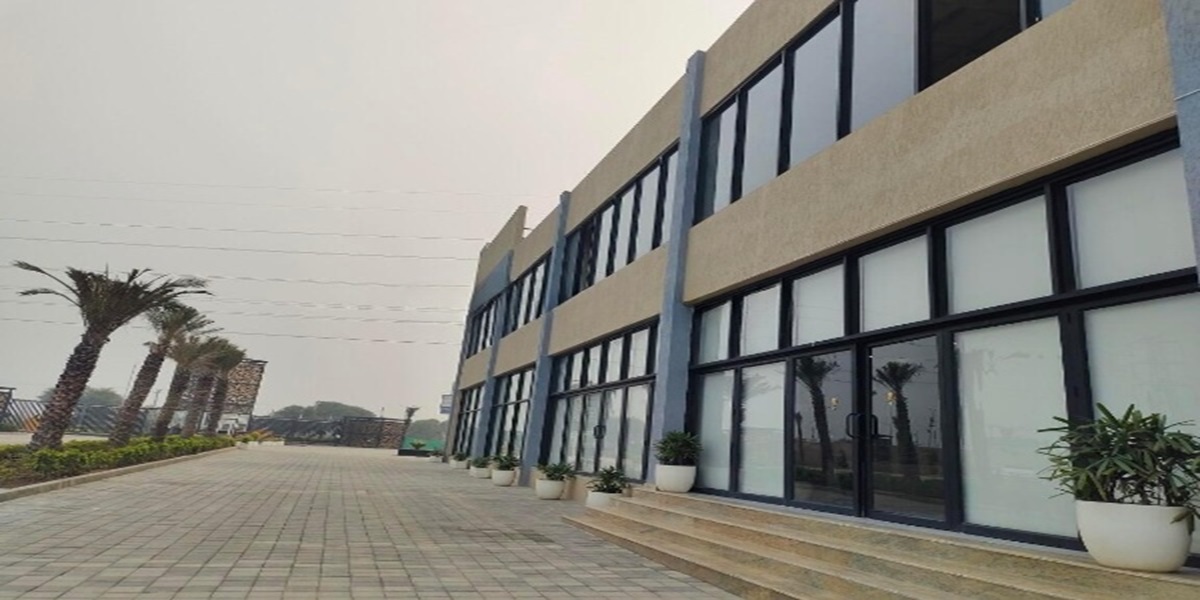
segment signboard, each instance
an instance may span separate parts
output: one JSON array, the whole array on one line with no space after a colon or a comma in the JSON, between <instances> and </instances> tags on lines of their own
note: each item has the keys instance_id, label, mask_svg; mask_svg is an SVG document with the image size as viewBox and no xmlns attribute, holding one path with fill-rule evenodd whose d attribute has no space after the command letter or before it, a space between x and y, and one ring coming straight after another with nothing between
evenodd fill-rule
<instances>
[{"instance_id":1,"label":"signboard","mask_svg":"<svg viewBox=\"0 0 1200 600\"><path fill-rule=\"evenodd\" d=\"M441 396L441 401L439 409L439 414L443 415L447 415L451 414L453 403L453 394L445 394Z\"/></svg>"},{"instance_id":2,"label":"signboard","mask_svg":"<svg viewBox=\"0 0 1200 600\"><path fill-rule=\"evenodd\" d=\"M266 361L246 359L231 371L228 377L228 392L224 414L229 415L248 415L252 414L259 390L265 367Z\"/></svg>"}]
</instances>

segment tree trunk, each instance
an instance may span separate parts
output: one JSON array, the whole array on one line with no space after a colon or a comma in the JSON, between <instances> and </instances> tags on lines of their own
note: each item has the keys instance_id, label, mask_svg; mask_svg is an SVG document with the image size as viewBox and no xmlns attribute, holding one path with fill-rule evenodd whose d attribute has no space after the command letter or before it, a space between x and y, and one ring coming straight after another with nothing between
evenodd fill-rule
<instances>
[{"instance_id":1,"label":"tree trunk","mask_svg":"<svg viewBox=\"0 0 1200 600\"><path fill-rule=\"evenodd\" d=\"M204 429L204 435L208 437L214 437L217 433L217 429L221 420L228 392L228 380L223 377L217 379L215 385L208 411L208 417Z\"/></svg>"},{"instance_id":2,"label":"tree trunk","mask_svg":"<svg viewBox=\"0 0 1200 600\"><path fill-rule=\"evenodd\" d=\"M920 481L920 470L918 453L912 433L911 424L906 398L901 391L897 389L895 402L896 414L892 421L896 429L897 445L899 450L901 471L905 480L915 487L909 488L915 490Z\"/></svg>"},{"instance_id":3,"label":"tree trunk","mask_svg":"<svg viewBox=\"0 0 1200 600\"><path fill-rule=\"evenodd\" d=\"M814 420L818 435L824 483L829 486L836 486L836 476L834 466L832 442L825 403L825 396L821 387L809 386L809 390L814 411Z\"/></svg>"},{"instance_id":4,"label":"tree trunk","mask_svg":"<svg viewBox=\"0 0 1200 600\"><path fill-rule=\"evenodd\" d=\"M169 387L167 397L160 409L152 434L153 439L160 441L166 437L175 413L178 409L183 395L191 378L191 371L177 364Z\"/></svg>"},{"instance_id":5,"label":"tree trunk","mask_svg":"<svg viewBox=\"0 0 1200 600\"><path fill-rule=\"evenodd\" d=\"M81 340L74 349L58 379L52 398L41 416L37 430L32 437L29 448L35 450L46 448L57 448L61 446L63 434L69 426L76 406L84 391L96 366L101 350L107 341L106 336L86 331Z\"/></svg>"},{"instance_id":6,"label":"tree trunk","mask_svg":"<svg viewBox=\"0 0 1200 600\"><path fill-rule=\"evenodd\" d=\"M187 438L193 436L197 431L213 390L215 376L210 372L203 372L197 379L191 390L190 402L184 424L181 433L182 437Z\"/></svg>"},{"instance_id":7,"label":"tree trunk","mask_svg":"<svg viewBox=\"0 0 1200 600\"><path fill-rule=\"evenodd\" d=\"M130 394L121 407L117 420L109 437L109 442L115 446L123 446L127 444L137 424L143 404L156 382L165 359L165 347L155 345L145 358L136 378Z\"/></svg>"}]
</instances>

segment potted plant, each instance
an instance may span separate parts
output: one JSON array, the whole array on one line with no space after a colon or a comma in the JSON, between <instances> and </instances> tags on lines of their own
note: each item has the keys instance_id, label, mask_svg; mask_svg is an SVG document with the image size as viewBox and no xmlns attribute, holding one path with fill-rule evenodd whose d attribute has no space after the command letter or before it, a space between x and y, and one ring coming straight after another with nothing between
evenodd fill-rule
<instances>
[{"instance_id":1,"label":"potted plant","mask_svg":"<svg viewBox=\"0 0 1200 600\"><path fill-rule=\"evenodd\" d=\"M491 458L486 456L474 458L470 462L470 467L469 472L471 477L475 478L486 479L490 478L491 474Z\"/></svg>"},{"instance_id":2,"label":"potted plant","mask_svg":"<svg viewBox=\"0 0 1200 600\"><path fill-rule=\"evenodd\" d=\"M451 467L454 469L466 469L468 466L468 455L463 452L455 452L451 458Z\"/></svg>"},{"instance_id":3,"label":"potted plant","mask_svg":"<svg viewBox=\"0 0 1200 600\"><path fill-rule=\"evenodd\" d=\"M588 508L605 508L611 505L613 499L622 496L625 489L628 485L628 481L623 471L615 467L606 467L595 474L594 478L588 483L589 491L585 503Z\"/></svg>"},{"instance_id":4,"label":"potted plant","mask_svg":"<svg viewBox=\"0 0 1200 600\"><path fill-rule=\"evenodd\" d=\"M410 447L414 450L418 452L422 451L426 444L425 442L421 441L414 441L410 443Z\"/></svg>"},{"instance_id":5,"label":"potted plant","mask_svg":"<svg viewBox=\"0 0 1200 600\"><path fill-rule=\"evenodd\" d=\"M565 490L567 478L574 478L574 469L572 465L565 463L555 463L538 467L544 477L537 480L535 484L536 498L546 500L556 500L561 498Z\"/></svg>"},{"instance_id":6,"label":"potted plant","mask_svg":"<svg viewBox=\"0 0 1200 600\"><path fill-rule=\"evenodd\" d=\"M667 492L686 493L693 487L696 477L696 465L702 447L696 435L682 431L667 432L654 446L658 463L655 470L655 485L658 490Z\"/></svg>"},{"instance_id":7,"label":"potted plant","mask_svg":"<svg viewBox=\"0 0 1200 600\"><path fill-rule=\"evenodd\" d=\"M434 450L429 453L427 460L428 462L432 462L434 463L441 462L443 456L443 452L438 450Z\"/></svg>"},{"instance_id":8,"label":"potted plant","mask_svg":"<svg viewBox=\"0 0 1200 600\"><path fill-rule=\"evenodd\" d=\"M1102 405L1098 405L1099 417L1091 422L1073 422L1057 417L1062 426L1040 430L1061 436L1052 444L1039 450L1052 462L1044 477L1057 483L1060 490L1076 498L1077 523L1082 540L1090 555L1100 564L1112 567L1159 572L1178 570L1187 560L1195 518L1200 508L1200 437L1175 430L1185 423L1169 424L1162 414L1144 414L1131 406L1118 417Z\"/></svg>"},{"instance_id":9,"label":"potted plant","mask_svg":"<svg viewBox=\"0 0 1200 600\"><path fill-rule=\"evenodd\" d=\"M514 457L510 455L495 456L493 468L491 472L491 479L494 485L501 486L511 486L515 479L519 461Z\"/></svg>"}]
</instances>

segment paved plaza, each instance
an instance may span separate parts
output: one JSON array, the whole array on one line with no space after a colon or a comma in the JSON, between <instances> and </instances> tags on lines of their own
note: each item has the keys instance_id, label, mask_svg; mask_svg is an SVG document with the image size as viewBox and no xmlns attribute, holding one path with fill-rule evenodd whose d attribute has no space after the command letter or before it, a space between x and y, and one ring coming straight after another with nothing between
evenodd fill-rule
<instances>
[{"instance_id":1,"label":"paved plaza","mask_svg":"<svg viewBox=\"0 0 1200 600\"><path fill-rule=\"evenodd\" d=\"M559 517L582 510L576 503L536 501L530 488L500 488L445 467L379 450L287 446L229 452L0 504L0 599L146 599L531 598L729 598L724 592L562 524Z\"/></svg>"}]
</instances>

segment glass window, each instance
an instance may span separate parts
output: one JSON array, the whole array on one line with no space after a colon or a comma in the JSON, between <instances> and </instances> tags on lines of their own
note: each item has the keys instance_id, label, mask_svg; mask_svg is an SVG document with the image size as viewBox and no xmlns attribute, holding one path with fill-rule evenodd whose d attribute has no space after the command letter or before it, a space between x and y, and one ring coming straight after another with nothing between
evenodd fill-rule
<instances>
[{"instance_id":1,"label":"glass window","mask_svg":"<svg viewBox=\"0 0 1200 600\"><path fill-rule=\"evenodd\" d=\"M620 211L617 223L617 234L613 257L613 268L614 272L628 263L633 224L633 215L635 206L636 188L632 186L620 200Z\"/></svg>"},{"instance_id":2,"label":"glass window","mask_svg":"<svg viewBox=\"0 0 1200 600\"><path fill-rule=\"evenodd\" d=\"M590 394L583 399L582 429L579 470L590 472L595 471L595 462L597 458L597 445L599 441L595 434L595 428L600 425L602 394Z\"/></svg>"},{"instance_id":3,"label":"glass window","mask_svg":"<svg viewBox=\"0 0 1200 600\"><path fill-rule=\"evenodd\" d=\"M860 268L862 304L861 315L862 330L865 331L929 319L930 312L928 272L928 249L925 237L919 237L864 256L860 260Z\"/></svg>"},{"instance_id":4,"label":"glass window","mask_svg":"<svg viewBox=\"0 0 1200 600\"><path fill-rule=\"evenodd\" d=\"M733 384L733 370L705 375L702 381L699 408L699 436L702 446L697 472L699 487L720 490L729 490L729 476L732 418Z\"/></svg>"},{"instance_id":5,"label":"glass window","mask_svg":"<svg viewBox=\"0 0 1200 600\"><path fill-rule=\"evenodd\" d=\"M916 0L857 0L854 11L851 129L856 130L866 123L915 94L917 82L916 60L917 50L917 17Z\"/></svg>"},{"instance_id":6,"label":"glass window","mask_svg":"<svg viewBox=\"0 0 1200 600\"><path fill-rule=\"evenodd\" d=\"M784 435L784 363L742 369L743 414L741 420L739 482L740 492L765 496L782 497L784 493L784 454L785 450Z\"/></svg>"},{"instance_id":7,"label":"glass window","mask_svg":"<svg viewBox=\"0 0 1200 600\"><path fill-rule=\"evenodd\" d=\"M564 450L564 462L574 465L578 471L579 465L577 460L580 444L580 435L582 430L581 421L583 414L583 397L576 397L568 399L567 435Z\"/></svg>"},{"instance_id":8,"label":"glass window","mask_svg":"<svg viewBox=\"0 0 1200 600\"><path fill-rule=\"evenodd\" d=\"M964 312L1053 294L1045 198L1037 198L971 220L948 228L946 234L951 312Z\"/></svg>"},{"instance_id":9,"label":"glass window","mask_svg":"<svg viewBox=\"0 0 1200 600\"><path fill-rule=\"evenodd\" d=\"M524 441L527 427L528 409L529 402L521 402L514 405L515 412L513 438L511 452L515 457L520 458L523 456L524 448Z\"/></svg>"},{"instance_id":10,"label":"glass window","mask_svg":"<svg viewBox=\"0 0 1200 600\"><path fill-rule=\"evenodd\" d=\"M790 162L793 166L817 153L837 140L837 130L839 95L839 73L841 38L840 18L835 18L793 52L793 95L790 149Z\"/></svg>"},{"instance_id":11,"label":"glass window","mask_svg":"<svg viewBox=\"0 0 1200 600\"><path fill-rule=\"evenodd\" d=\"M639 185L639 190L637 224L637 233L635 241L634 255L635 259L649 252L653 248L656 229L657 214L659 203L659 168L654 168L643 177Z\"/></svg>"},{"instance_id":12,"label":"glass window","mask_svg":"<svg viewBox=\"0 0 1200 600\"><path fill-rule=\"evenodd\" d=\"M1181 151L1173 150L1108 173L1068 186L1075 237L1078 280L1080 287L1088 287L1190 267L1196 265Z\"/></svg>"},{"instance_id":13,"label":"glass window","mask_svg":"<svg viewBox=\"0 0 1200 600\"><path fill-rule=\"evenodd\" d=\"M566 239L564 248L563 269L560 293L560 298L565 299L572 297L577 289L577 279L579 274L578 263L578 250L580 235L577 233L571 235Z\"/></svg>"},{"instance_id":14,"label":"glass window","mask_svg":"<svg viewBox=\"0 0 1200 600\"><path fill-rule=\"evenodd\" d=\"M650 329L642 329L635 332L630 335L628 377L633 378L645 375L649 372L648 368L649 355Z\"/></svg>"},{"instance_id":15,"label":"glass window","mask_svg":"<svg viewBox=\"0 0 1200 600\"><path fill-rule=\"evenodd\" d=\"M743 300L740 342L740 349L742 356L779 349L780 285L774 286L745 296Z\"/></svg>"},{"instance_id":16,"label":"glass window","mask_svg":"<svg viewBox=\"0 0 1200 600\"><path fill-rule=\"evenodd\" d=\"M1074 0L1040 0L1040 14L1043 19L1062 9L1067 7Z\"/></svg>"},{"instance_id":17,"label":"glass window","mask_svg":"<svg viewBox=\"0 0 1200 600\"><path fill-rule=\"evenodd\" d=\"M793 324L792 343L796 345L811 343L843 336L845 331L844 278L844 267L838 265L798 279L793 284Z\"/></svg>"},{"instance_id":18,"label":"glass window","mask_svg":"<svg viewBox=\"0 0 1200 600\"><path fill-rule=\"evenodd\" d=\"M608 275L611 264L611 249L613 228L616 211L614 206L609 206L600 214L598 232L596 240L595 266L595 276L592 282L598 282Z\"/></svg>"},{"instance_id":19,"label":"glass window","mask_svg":"<svg viewBox=\"0 0 1200 600\"><path fill-rule=\"evenodd\" d=\"M706 311L701 315L699 348L697 362L702 363L729 358L730 302L726 302Z\"/></svg>"},{"instance_id":20,"label":"glass window","mask_svg":"<svg viewBox=\"0 0 1200 600\"><path fill-rule=\"evenodd\" d=\"M562 400L554 403L552 433L548 463L554 463L563 462L563 458L562 454L563 446L564 428L570 400Z\"/></svg>"},{"instance_id":21,"label":"glass window","mask_svg":"<svg viewBox=\"0 0 1200 600\"><path fill-rule=\"evenodd\" d=\"M667 178L665 182L661 205L662 223L660 229L661 234L659 245L669 242L670 237L673 209L675 203L676 185L676 174L678 167L678 152L672 152L666 161Z\"/></svg>"},{"instance_id":22,"label":"glass window","mask_svg":"<svg viewBox=\"0 0 1200 600\"><path fill-rule=\"evenodd\" d=\"M966 520L970 523L1074 537L1076 533L1073 499L1057 495L1055 484L1039 477L1048 462L1035 451L1054 441L1054 434L1037 431L1055 424L1052 418L1066 416L1060 332L1057 319L1044 319L959 333L955 335L960 410L963 492Z\"/></svg>"},{"instance_id":23,"label":"glass window","mask_svg":"<svg viewBox=\"0 0 1200 600\"><path fill-rule=\"evenodd\" d=\"M849 352L800 357L794 361L795 392L794 413L791 420L794 434L794 500L845 507L854 506L852 464L854 460L854 447L845 426L847 416L854 411L853 398L854 381L852 377L853 358Z\"/></svg>"},{"instance_id":24,"label":"glass window","mask_svg":"<svg viewBox=\"0 0 1200 600\"><path fill-rule=\"evenodd\" d=\"M621 365L622 367L623 338L617 338L608 342L608 347L605 382L612 382L623 379Z\"/></svg>"},{"instance_id":25,"label":"glass window","mask_svg":"<svg viewBox=\"0 0 1200 600\"><path fill-rule=\"evenodd\" d=\"M572 355L571 360L571 367L569 371L570 378L569 381L569 388L573 389L581 387L583 383L584 362L585 352L581 350Z\"/></svg>"},{"instance_id":26,"label":"glass window","mask_svg":"<svg viewBox=\"0 0 1200 600\"><path fill-rule=\"evenodd\" d=\"M778 175L779 161L783 67L776 67L747 90L745 112L746 110L741 187L741 196L747 195Z\"/></svg>"},{"instance_id":27,"label":"glass window","mask_svg":"<svg viewBox=\"0 0 1200 600\"><path fill-rule=\"evenodd\" d=\"M702 133L701 162L702 179L698 191L700 202L697 212L697 220L708 217L728 205L732 199L732 182L734 151L738 105L734 104L706 120Z\"/></svg>"},{"instance_id":28,"label":"glass window","mask_svg":"<svg viewBox=\"0 0 1200 600\"><path fill-rule=\"evenodd\" d=\"M932 0L930 11L929 69L930 83L936 82L971 62L1022 31L1022 0L973 0L967 3L960 0Z\"/></svg>"},{"instance_id":29,"label":"glass window","mask_svg":"<svg viewBox=\"0 0 1200 600\"><path fill-rule=\"evenodd\" d=\"M630 479L640 480L644 478L645 451L649 404L649 386L644 385L628 388L626 402L626 428L623 459L623 470Z\"/></svg>"},{"instance_id":30,"label":"glass window","mask_svg":"<svg viewBox=\"0 0 1200 600\"><path fill-rule=\"evenodd\" d=\"M544 306L546 301L546 289L547 275L549 267L549 258L545 258L542 262L539 268L535 271L535 277L533 296L534 305L533 314L534 318L540 317L543 313Z\"/></svg>"},{"instance_id":31,"label":"glass window","mask_svg":"<svg viewBox=\"0 0 1200 600\"><path fill-rule=\"evenodd\" d=\"M600 443L599 467L603 468L617 466L620 447L620 439L624 398L623 400L624 390L613 390L604 393L602 437Z\"/></svg>"}]
</instances>

